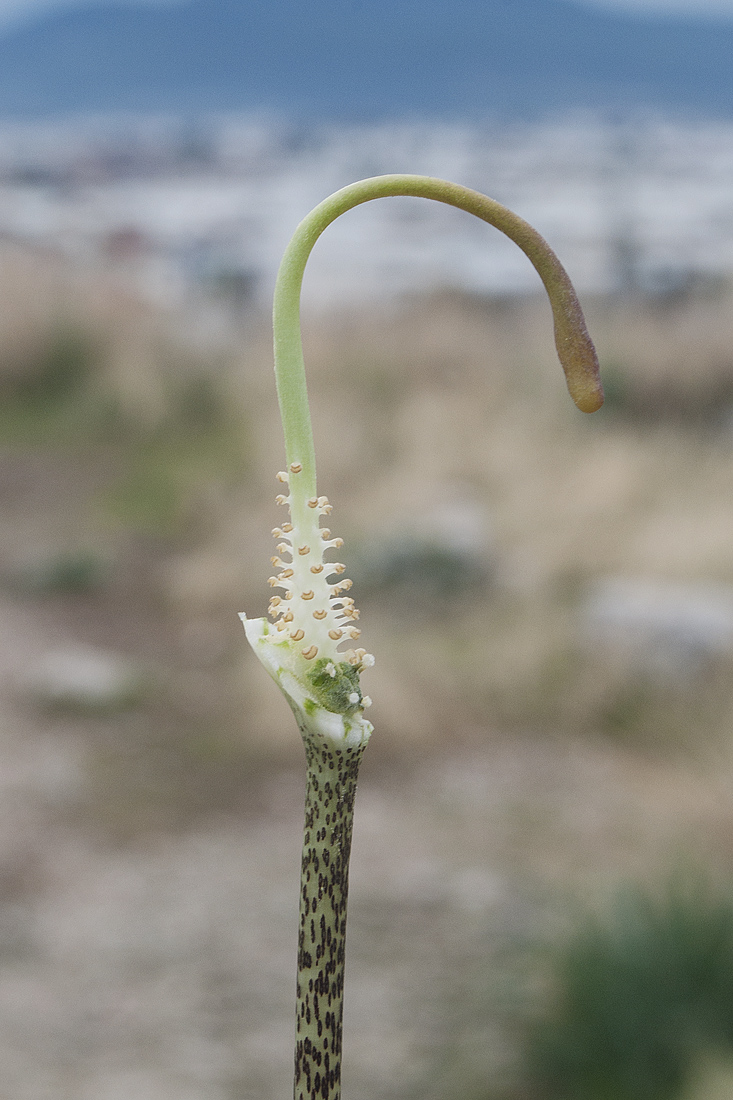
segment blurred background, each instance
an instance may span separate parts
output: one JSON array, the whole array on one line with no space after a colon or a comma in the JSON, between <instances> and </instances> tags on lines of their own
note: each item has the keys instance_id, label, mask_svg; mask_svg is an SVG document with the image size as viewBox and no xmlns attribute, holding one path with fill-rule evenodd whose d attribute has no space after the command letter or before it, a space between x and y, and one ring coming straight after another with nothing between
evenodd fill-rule
<instances>
[{"instance_id":1,"label":"blurred background","mask_svg":"<svg viewBox=\"0 0 733 1100\"><path fill-rule=\"evenodd\" d=\"M304 333L322 492L329 494L374 667L364 678L376 731L362 770L353 855L344 1087L351 1100L729 1100L733 1093L733 8L732 0L420 0L191 0L187 2L4 0L0 23L0 1100L271 1100L290 1094L296 912L303 788L302 749L289 710L247 648L236 612L264 614L282 444L271 365L269 309L278 258L299 220L333 189L378 172L421 172L452 178L505 201L546 235L576 281L601 358L607 404L590 418L574 410L554 356L549 310L529 262L497 233L454 210L416 200L381 200L344 216L318 243L305 279Z\"/></svg>"}]
</instances>

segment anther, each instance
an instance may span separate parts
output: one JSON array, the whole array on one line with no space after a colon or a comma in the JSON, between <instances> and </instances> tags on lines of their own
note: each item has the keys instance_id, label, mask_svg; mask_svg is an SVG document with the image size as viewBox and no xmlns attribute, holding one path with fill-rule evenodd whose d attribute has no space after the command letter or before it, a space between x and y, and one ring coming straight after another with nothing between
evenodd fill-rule
<instances>
[{"instance_id":1,"label":"anther","mask_svg":"<svg viewBox=\"0 0 733 1100\"><path fill-rule=\"evenodd\" d=\"M299 555L303 556L307 555L310 551L310 547L307 545L302 545L304 546L298 547L298 551Z\"/></svg>"},{"instance_id":2,"label":"anther","mask_svg":"<svg viewBox=\"0 0 733 1100\"><path fill-rule=\"evenodd\" d=\"M279 538L283 536L283 532L281 528L276 527L272 529L271 533L273 537Z\"/></svg>"},{"instance_id":3,"label":"anther","mask_svg":"<svg viewBox=\"0 0 733 1100\"><path fill-rule=\"evenodd\" d=\"M303 639L305 635L303 630L300 628L290 634L290 637L293 641L297 642Z\"/></svg>"},{"instance_id":4,"label":"anther","mask_svg":"<svg viewBox=\"0 0 733 1100\"><path fill-rule=\"evenodd\" d=\"M293 531L293 523L286 523L282 525L282 531L287 534Z\"/></svg>"},{"instance_id":5,"label":"anther","mask_svg":"<svg viewBox=\"0 0 733 1100\"><path fill-rule=\"evenodd\" d=\"M287 497L281 494L278 494L275 499L275 503L278 505L286 505L288 501Z\"/></svg>"},{"instance_id":6,"label":"anther","mask_svg":"<svg viewBox=\"0 0 733 1100\"><path fill-rule=\"evenodd\" d=\"M285 471L279 471L276 475L277 480L282 483L287 484L289 480L288 475Z\"/></svg>"},{"instance_id":7,"label":"anther","mask_svg":"<svg viewBox=\"0 0 733 1100\"><path fill-rule=\"evenodd\" d=\"M329 636L332 640L336 641L340 640L343 634L343 631L339 629L333 629L328 632Z\"/></svg>"},{"instance_id":8,"label":"anther","mask_svg":"<svg viewBox=\"0 0 733 1100\"><path fill-rule=\"evenodd\" d=\"M282 597L275 595L271 597L269 606L273 609L277 607L282 603Z\"/></svg>"},{"instance_id":9,"label":"anther","mask_svg":"<svg viewBox=\"0 0 733 1100\"><path fill-rule=\"evenodd\" d=\"M340 548L344 546L344 541L340 536L331 541L333 542L330 544L335 548Z\"/></svg>"},{"instance_id":10,"label":"anther","mask_svg":"<svg viewBox=\"0 0 733 1100\"><path fill-rule=\"evenodd\" d=\"M291 463L290 468L290 472L296 474L302 472L302 464L298 463Z\"/></svg>"},{"instance_id":11,"label":"anther","mask_svg":"<svg viewBox=\"0 0 733 1100\"><path fill-rule=\"evenodd\" d=\"M279 543L276 548L277 552L281 554L284 553L292 553L292 549L290 545L283 543Z\"/></svg>"},{"instance_id":12,"label":"anther","mask_svg":"<svg viewBox=\"0 0 733 1100\"><path fill-rule=\"evenodd\" d=\"M321 609L313 612L313 617L318 620L322 620L326 617L327 613L326 609Z\"/></svg>"},{"instance_id":13,"label":"anther","mask_svg":"<svg viewBox=\"0 0 733 1100\"><path fill-rule=\"evenodd\" d=\"M314 574L318 574L322 572L324 568L323 564L319 564L310 567L310 571Z\"/></svg>"},{"instance_id":14,"label":"anther","mask_svg":"<svg viewBox=\"0 0 733 1100\"><path fill-rule=\"evenodd\" d=\"M294 615L292 611L288 611L283 617L284 622L292 622L294 618Z\"/></svg>"},{"instance_id":15,"label":"anther","mask_svg":"<svg viewBox=\"0 0 733 1100\"><path fill-rule=\"evenodd\" d=\"M270 587L275 587L279 585L279 578L272 576L274 577L269 577L267 582Z\"/></svg>"},{"instance_id":16,"label":"anther","mask_svg":"<svg viewBox=\"0 0 733 1100\"><path fill-rule=\"evenodd\" d=\"M361 630L357 628L351 628L348 633L351 638L355 641L361 634Z\"/></svg>"},{"instance_id":17,"label":"anther","mask_svg":"<svg viewBox=\"0 0 733 1100\"><path fill-rule=\"evenodd\" d=\"M327 528L322 528L321 531L321 536L323 540L328 540L331 535L331 531Z\"/></svg>"},{"instance_id":18,"label":"anther","mask_svg":"<svg viewBox=\"0 0 733 1100\"><path fill-rule=\"evenodd\" d=\"M314 598L314 594L313 590L309 590L300 594L303 600L310 600Z\"/></svg>"},{"instance_id":19,"label":"anther","mask_svg":"<svg viewBox=\"0 0 733 1100\"><path fill-rule=\"evenodd\" d=\"M334 573L337 574L341 574L345 572L346 566L342 563L327 563L329 574L330 575Z\"/></svg>"},{"instance_id":20,"label":"anther","mask_svg":"<svg viewBox=\"0 0 733 1100\"><path fill-rule=\"evenodd\" d=\"M318 505L318 498L313 497L315 498L310 498L307 502L309 508L315 509Z\"/></svg>"},{"instance_id":21,"label":"anther","mask_svg":"<svg viewBox=\"0 0 733 1100\"><path fill-rule=\"evenodd\" d=\"M307 660L312 660L316 656L318 652L318 647L315 645L313 645L308 648L301 651L303 657Z\"/></svg>"},{"instance_id":22,"label":"anther","mask_svg":"<svg viewBox=\"0 0 733 1100\"><path fill-rule=\"evenodd\" d=\"M286 579L290 579L294 574L294 570L291 568L287 568L282 571L278 576L278 580Z\"/></svg>"},{"instance_id":23,"label":"anther","mask_svg":"<svg viewBox=\"0 0 733 1100\"><path fill-rule=\"evenodd\" d=\"M276 625L276 629L280 632L285 630L286 629L285 624L281 619Z\"/></svg>"},{"instance_id":24,"label":"anther","mask_svg":"<svg viewBox=\"0 0 733 1100\"><path fill-rule=\"evenodd\" d=\"M278 556L273 556L270 560L271 564L276 567L284 568L284 564Z\"/></svg>"}]
</instances>

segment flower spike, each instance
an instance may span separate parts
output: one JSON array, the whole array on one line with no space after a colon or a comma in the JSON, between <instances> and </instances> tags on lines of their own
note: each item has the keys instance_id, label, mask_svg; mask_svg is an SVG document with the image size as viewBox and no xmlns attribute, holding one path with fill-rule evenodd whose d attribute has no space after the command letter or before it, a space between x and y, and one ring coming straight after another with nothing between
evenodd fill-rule
<instances>
[{"instance_id":1,"label":"flower spike","mask_svg":"<svg viewBox=\"0 0 733 1100\"><path fill-rule=\"evenodd\" d=\"M412 175L387 175L363 180L337 191L318 206L299 224L282 260L275 289L273 319L276 382L284 432L287 468L275 476L289 492L277 494L276 504L289 507L291 521L272 530L279 543L272 564L281 571L267 582L284 593L269 608L278 615L273 627L264 619L244 620L247 637L295 711L302 731L323 721L339 740L366 742L372 727L363 717L363 698L354 703L357 687L347 693L330 691L327 696L314 686L313 669L325 662L350 679L370 662L342 654L338 646L358 633L350 624L359 616L352 602L340 594L352 587L349 579L330 585L330 578L346 569L342 564L323 560L326 550L341 548L344 541L318 525L333 510L327 498L317 494L315 460L300 331L300 293L306 262L319 235L337 216L373 198L401 195L434 199L461 209L500 229L525 252L543 281L553 312L556 347L572 398L582 411L594 412L603 401L597 358L575 292L564 268L547 243L528 223L494 200L478 192L444 180Z\"/></svg>"},{"instance_id":2,"label":"flower spike","mask_svg":"<svg viewBox=\"0 0 733 1100\"><path fill-rule=\"evenodd\" d=\"M299 225L283 257L276 284L273 315L276 384L284 432L287 469L276 474L283 489L275 503L289 508L290 520L272 529L277 543L269 585L281 591L270 598L269 613L274 622L242 616L247 639L292 708L303 738L307 763L306 812L301 880L294 1100L340 1100L344 960L349 858L358 767L373 727L364 715L372 700L361 692L360 673L375 662L365 648L340 649L361 636L354 622L360 617L352 598L343 595L353 584L347 577L331 584L346 571L343 563L324 559L330 550L340 550L344 541L319 522L333 510L326 496L319 496L300 332L300 293L306 261L321 232L340 214L373 198L402 195L434 199L464 210L500 229L526 253L541 277L553 308L556 346L572 398L582 411L594 412L603 401L597 360L573 287L558 258L532 226L495 201L475 191L438 179L405 174L369 178L340 190L316 207Z\"/></svg>"}]
</instances>

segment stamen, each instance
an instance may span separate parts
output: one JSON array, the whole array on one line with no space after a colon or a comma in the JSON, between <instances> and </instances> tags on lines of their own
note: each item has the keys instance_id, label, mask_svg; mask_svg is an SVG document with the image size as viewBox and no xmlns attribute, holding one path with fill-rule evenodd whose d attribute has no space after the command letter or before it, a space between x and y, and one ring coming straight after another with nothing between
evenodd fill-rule
<instances>
[{"instance_id":1,"label":"stamen","mask_svg":"<svg viewBox=\"0 0 733 1100\"><path fill-rule=\"evenodd\" d=\"M289 579L294 576L294 570L291 568L285 568L278 576L278 580Z\"/></svg>"},{"instance_id":2,"label":"stamen","mask_svg":"<svg viewBox=\"0 0 733 1100\"><path fill-rule=\"evenodd\" d=\"M327 612L324 608L313 612L313 617L318 620L323 620L327 616Z\"/></svg>"},{"instance_id":3,"label":"stamen","mask_svg":"<svg viewBox=\"0 0 733 1100\"><path fill-rule=\"evenodd\" d=\"M316 656L318 652L318 647L315 645L313 645L308 648L302 651L302 656L307 660L312 660Z\"/></svg>"},{"instance_id":4,"label":"stamen","mask_svg":"<svg viewBox=\"0 0 733 1100\"><path fill-rule=\"evenodd\" d=\"M301 598L304 600L310 600L314 598L314 590L308 590L308 591L301 593Z\"/></svg>"},{"instance_id":5,"label":"stamen","mask_svg":"<svg viewBox=\"0 0 733 1100\"><path fill-rule=\"evenodd\" d=\"M288 498L282 494L278 494L275 499L275 503L278 505L286 505L288 502Z\"/></svg>"},{"instance_id":6,"label":"stamen","mask_svg":"<svg viewBox=\"0 0 733 1100\"><path fill-rule=\"evenodd\" d=\"M348 633L350 637L355 640L361 636L361 630L357 628L351 628Z\"/></svg>"},{"instance_id":7,"label":"stamen","mask_svg":"<svg viewBox=\"0 0 733 1100\"><path fill-rule=\"evenodd\" d=\"M298 553L302 556L306 555L310 552L310 548L308 545L304 545L298 548Z\"/></svg>"},{"instance_id":8,"label":"stamen","mask_svg":"<svg viewBox=\"0 0 733 1100\"><path fill-rule=\"evenodd\" d=\"M345 572L346 566L342 563L337 562L335 563L326 563L328 570L328 575L334 574L341 574Z\"/></svg>"},{"instance_id":9,"label":"stamen","mask_svg":"<svg viewBox=\"0 0 733 1100\"><path fill-rule=\"evenodd\" d=\"M287 534L293 531L293 524L288 522L282 525L282 531Z\"/></svg>"},{"instance_id":10,"label":"stamen","mask_svg":"<svg viewBox=\"0 0 733 1100\"><path fill-rule=\"evenodd\" d=\"M276 475L276 480L287 485L289 480L288 474L284 471L279 471Z\"/></svg>"},{"instance_id":11,"label":"stamen","mask_svg":"<svg viewBox=\"0 0 733 1100\"><path fill-rule=\"evenodd\" d=\"M294 618L294 615L292 611L288 611L283 617L283 620L287 623L292 622Z\"/></svg>"},{"instance_id":12,"label":"stamen","mask_svg":"<svg viewBox=\"0 0 733 1100\"><path fill-rule=\"evenodd\" d=\"M318 505L318 498L310 498L307 502L309 508L315 509Z\"/></svg>"},{"instance_id":13,"label":"stamen","mask_svg":"<svg viewBox=\"0 0 733 1100\"><path fill-rule=\"evenodd\" d=\"M302 472L302 464L298 463L291 463L290 467L290 471L296 474Z\"/></svg>"},{"instance_id":14,"label":"stamen","mask_svg":"<svg viewBox=\"0 0 733 1100\"><path fill-rule=\"evenodd\" d=\"M343 631L339 629L333 629L328 632L329 636L332 640L337 641L341 639L343 634Z\"/></svg>"},{"instance_id":15,"label":"stamen","mask_svg":"<svg viewBox=\"0 0 733 1100\"><path fill-rule=\"evenodd\" d=\"M310 571L314 574L319 574L323 571L324 567L321 563L310 567Z\"/></svg>"},{"instance_id":16,"label":"stamen","mask_svg":"<svg viewBox=\"0 0 733 1100\"><path fill-rule=\"evenodd\" d=\"M305 635L303 630L300 628L290 634L290 638L294 641L297 642L303 639Z\"/></svg>"},{"instance_id":17,"label":"stamen","mask_svg":"<svg viewBox=\"0 0 733 1100\"><path fill-rule=\"evenodd\" d=\"M328 540L331 535L331 531L327 528L322 528L321 531L321 536L323 540Z\"/></svg>"},{"instance_id":18,"label":"stamen","mask_svg":"<svg viewBox=\"0 0 733 1100\"><path fill-rule=\"evenodd\" d=\"M343 591L347 591L353 586L353 581L347 579L335 585L331 586L331 592L334 597ZM349 598L350 602L353 603L353 599Z\"/></svg>"}]
</instances>

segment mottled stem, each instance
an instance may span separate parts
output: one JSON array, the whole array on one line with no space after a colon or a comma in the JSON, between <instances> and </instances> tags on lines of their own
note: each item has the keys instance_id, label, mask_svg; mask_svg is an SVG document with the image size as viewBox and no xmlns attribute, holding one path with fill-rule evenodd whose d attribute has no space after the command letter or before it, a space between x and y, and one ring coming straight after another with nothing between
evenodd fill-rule
<instances>
[{"instance_id":1,"label":"mottled stem","mask_svg":"<svg viewBox=\"0 0 733 1100\"><path fill-rule=\"evenodd\" d=\"M552 306L556 346L571 395L581 411L593 412L603 401L596 356L575 292L561 263L547 243L528 223L489 197L445 180L413 175L389 175L358 181L325 199L299 224L282 260L276 284L273 311L275 373L285 440L287 467L277 478L291 490L276 499L290 508L290 522L272 532L281 542L272 564L283 571L269 581L285 593L272 601L273 629L263 620L245 620L247 637L288 700L299 723L305 746L308 768L305 829L302 868L298 962L295 1100L339 1100L340 1086L347 893L354 799L359 764L372 727L362 714L369 701L359 688L358 673L374 661L364 650L340 651L337 647L360 634L353 624L358 615L351 599L342 595L351 581L327 584L329 576L339 576L346 566L314 556L314 545L337 548L343 543L319 525L319 516L331 512L327 499L316 494L316 468L300 331L300 293L307 259L321 232L341 214L376 197L409 196L437 200L470 213L501 230L523 250L541 277ZM293 559L284 563L278 555L285 553Z\"/></svg>"},{"instance_id":2,"label":"mottled stem","mask_svg":"<svg viewBox=\"0 0 733 1100\"><path fill-rule=\"evenodd\" d=\"M306 751L307 777L299 923L294 1100L338 1100L341 1093L341 1063L345 948L349 861L358 770L365 746L337 747L327 738L316 739L310 731L302 730Z\"/></svg>"}]
</instances>

